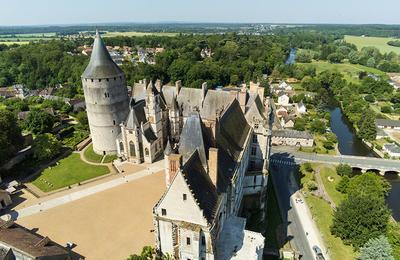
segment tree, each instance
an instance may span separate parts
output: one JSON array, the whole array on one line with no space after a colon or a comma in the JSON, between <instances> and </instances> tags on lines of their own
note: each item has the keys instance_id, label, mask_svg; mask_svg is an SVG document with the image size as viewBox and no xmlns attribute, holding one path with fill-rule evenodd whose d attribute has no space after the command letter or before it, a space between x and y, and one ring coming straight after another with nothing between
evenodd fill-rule
<instances>
[{"instance_id":1,"label":"tree","mask_svg":"<svg viewBox=\"0 0 400 260\"><path fill-rule=\"evenodd\" d=\"M52 158L60 152L61 146L61 142L56 139L54 135L46 133L41 135L37 136L35 140L32 148L33 150L33 155L35 159L42 160L50 159Z\"/></svg>"},{"instance_id":2,"label":"tree","mask_svg":"<svg viewBox=\"0 0 400 260\"><path fill-rule=\"evenodd\" d=\"M326 129L326 125L325 124L322 120L318 119L314 119L311 123L310 125L310 129L313 133L317 133L321 134L325 133Z\"/></svg>"},{"instance_id":3,"label":"tree","mask_svg":"<svg viewBox=\"0 0 400 260\"><path fill-rule=\"evenodd\" d=\"M364 99L366 101L370 103L371 103L375 102L375 98L374 95L370 94L369 94L365 96Z\"/></svg>"},{"instance_id":4,"label":"tree","mask_svg":"<svg viewBox=\"0 0 400 260\"><path fill-rule=\"evenodd\" d=\"M40 134L48 132L50 132L53 126L54 122L54 117L48 113L44 111L40 110L34 110L29 113L25 123L26 128L35 134Z\"/></svg>"},{"instance_id":5,"label":"tree","mask_svg":"<svg viewBox=\"0 0 400 260\"><path fill-rule=\"evenodd\" d=\"M311 163L307 162L302 164L304 165L303 166L304 170L308 172L312 172L313 170Z\"/></svg>"},{"instance_id":6,"label":"tree","mask_svg":"<svg viewBox=\"0 0 400 260\"><path fill-rule=\"evenodd\" d=\"M386 180L377 175L373 172L368 172L363 174L355 176L356 177L351 178L348 185L347 192L351 197L351 195L358 196L366 196L371 197L373 196L382 198L389 193L390 189L390 184Z\"/></svg>"},{"instance_id":7,"label":"tree","mask_svg":"<svg viewBox=\"0 0 400 260\"><path fill-rule=\"evenodd\" d=\"M345 194L346 193L347 193L348 186L350 179L347 175L343 176L336 186L336 190L340 192Z\"/></svg>"},{"instance_id":8,"label":"tree","mask_svg":"<svg viewBox=\"0 0 400 260\"><path fill-rule=\"evenodd\" d=\"M360 250L360 255L356 258L359 260L394 260L394 258L392 254L392 250L391 246L388 241L388 239L384 236L382 235L376 238L372 238L369 240L367 242Z\"/></svg>"},{"instance_id":9,"label":"tree","mask_svg":"<svg viewBox=\"0 0 400 260\"><path fill-rule=\"evenodd\" d=\"M332 226L330 227L332 234L342 239L344 243L351 244L357 249L364 245L369 239L377 237L386 233L390 212L385 203L383 198L372 196L373 197L361 196L348 196L337 208L335 212Z\"/></svg>"},{"instance_id":10,"label":"tree","mask_svg":"<svg viewBox=\"0 0 400 260\"><path fill-rule=\"evenodd\" d=\"M88 129L88 119L86 111L81 111L76 114L76 118L78 122L82 127L82 128L87 129Z\"/></svg>"},{"instance_id":11,"label":"tree","mask_svg":"<svg viewBox=\"0 0 400 260\"><path fill-rule=\"evenodd\" d=\"M17 119L13 113L9 111L4 110L0 110L0 164L4 162L13 155L21 147L23 143L23 139L21 133L21 131L17 123Z\"/></svg>"},{"instance_id":12,"label":"tree","mask_svg":"<svg viewBox=\"0 0 400 260\"><path fill-rule=\"evenodd\" d=\"M377 132L375 124L375 116L373 112L369 110L365 112L364 111L359 128L358 136L363 139L370 141L375 140Z\"/></svg>"},{"instance_id":13,"label":"tree","mask_svg":"<svg viewBox=\"0 0 400 260\"><path fill-rule=\"evenodd\" d=\"M336 173L340 176L346 176L351 177L351 176L353 172L352 167L350 165L346 164L338 164L340 165L336 166Z\"/></svg>"},{"instance_id":14,"label":"tree","mask_svg":"<svg viewBox=\"0 0 400 260\"><path fill-rule=\"evenodd\" d=\"M167 254L168 255L164 255L160 258L157 258L156 252L154 248L150 246L144 246L140 255L135 254L131 255L126 259L129 260L151 260L155 259L166 260L172 260L172 258Z\"/></svg>"},{"instance_id":15,"label":"tree","mask_svg":"<svg viewBox=\"0 0 400 260\"><path fill-rule=\"evenodd\" d=\"M390 106L382 106L381 108L381 112L384 113L392 113L393 112L393 108Z\"/></svg>"},{"instance_id":16,"label":"tree","mask_svg":"<svg viewBox=\"0 0 400 260\"><path fill-rule=\"evenodd\" d=\"M303 118L299 117L295 119L294 126L294 130L301 131L305 131L306 129L306 120Z\"/></svg>"}]
</instances>

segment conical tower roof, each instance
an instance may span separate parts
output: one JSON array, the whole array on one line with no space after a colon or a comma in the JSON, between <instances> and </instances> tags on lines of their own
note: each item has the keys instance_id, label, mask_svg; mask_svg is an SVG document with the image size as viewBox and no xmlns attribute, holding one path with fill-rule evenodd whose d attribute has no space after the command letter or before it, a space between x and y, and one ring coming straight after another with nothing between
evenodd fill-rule
<instances>
[{"instance_id":1,"label":"conical tower roof","mask_svg":"<svg viewBox=\"0 0 400 260\"><path fill-rule=\"evenodd\" d=\"M94 42L91 56L90 61L83 74L82 75L83 78L98 79L105 78L109 78L118 76L123 75L123 72L118 66L112 59L107 49L97 30Z\"/></svg>"}]
</instances>

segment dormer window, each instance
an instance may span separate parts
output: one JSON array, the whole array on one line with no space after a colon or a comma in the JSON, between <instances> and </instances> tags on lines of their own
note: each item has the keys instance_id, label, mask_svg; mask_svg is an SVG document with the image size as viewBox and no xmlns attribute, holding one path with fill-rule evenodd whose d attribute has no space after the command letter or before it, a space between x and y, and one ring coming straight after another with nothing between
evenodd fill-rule
<instances>
[{"instance_id":1,"label":"dormer window","mask_svg":"<svg viewBox=\"0 0 400 260\"><path fill-rule=\"evenodd\" d=\"M166 209L161 209L162 216L166 216L167 214L167 213Z\"/></svg>"}]
</instances>

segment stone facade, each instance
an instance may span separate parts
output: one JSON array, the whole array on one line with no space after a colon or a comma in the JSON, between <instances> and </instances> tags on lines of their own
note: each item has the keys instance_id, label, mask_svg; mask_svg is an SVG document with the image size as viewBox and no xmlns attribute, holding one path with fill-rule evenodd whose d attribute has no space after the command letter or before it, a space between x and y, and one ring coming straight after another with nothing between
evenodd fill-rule
<instances>
[{"instance_id":1,"label":"stone facade","mask_svg":"<svg viewBox=\"0 0 400 260\"><path fill-rule=\"evenodd\" d=\"M93 148L96 153L101 154L116 154L117 148L115 140L120 133L120 123L126 118L128 111L128 104L129 100L126 85L125 77L122 71L112 60L107 50L98 33L97 33L94 43L93 50L90 61L82 76L82 80L90 131L93 143Z\"/></svg>"}]
</instances>

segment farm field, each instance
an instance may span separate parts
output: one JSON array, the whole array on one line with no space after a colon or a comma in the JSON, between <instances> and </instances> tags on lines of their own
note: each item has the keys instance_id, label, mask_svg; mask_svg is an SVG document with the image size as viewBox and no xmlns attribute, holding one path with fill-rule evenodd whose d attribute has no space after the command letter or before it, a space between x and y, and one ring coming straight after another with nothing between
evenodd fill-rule
<instances>
[{"instance_id":1,"label":"farm field","mask_svg":"<svg viewBox=\"0 0 400 260\"><path fill-rule=\"evenodd\" d=\"M388 76L383 72L377 69L364 66L363 65L346 63L331 63L324 61L314 61L311 63L298 63L296 64L301 64L305 66L315 66L318 74L324 71L335 71L343 74L346 80L350 82L356 83L359 81L358 76L359 72L365 71L371 73L372 73L383 78L387 78Z\"/></svg>"},{"instance_id":2,"label":"farm field","mask_svg":"<svg viewBox=\"0 0 400 260\"><path fill-rule=\"evenodd\" d=\"M0 44L12 45L13 44L26 44L32 41L47 40L57 39L56 33L31 33L29 34L4 34L0 35Z\"/></svg>"},{"instance_id":3,"label":"farm field","mask_svg":"<svg viewBox=\"0 0 400 260\"><path fill-rule=\"evenodd\" d=\"M388 45L387 42L393 40L397 40L394 38L376 37L372 37L352 36L346 35L344 39L345 39L346 42L356 45L359 50L364 47L370 46L378 48L382 53L388 53L393 51L394 52L398 54L400 54L400 47L396 47Z\"/></svg>"},{"instance_id":4,"label":"farm field","mask_svg":"<svg viewBox=\"0 0 400 260\"><path fill-rule=\"evenodd\" d=\"M109 37L124 36L130 37L135 36L139 37L143 36L147 36L151 35L156 36L167 36L172 37L178 35L178 33L166 32L137 32L134 31L130 32L108 32L105 34L101 36L105 37Z\"/></svg>"}]
</instances>

